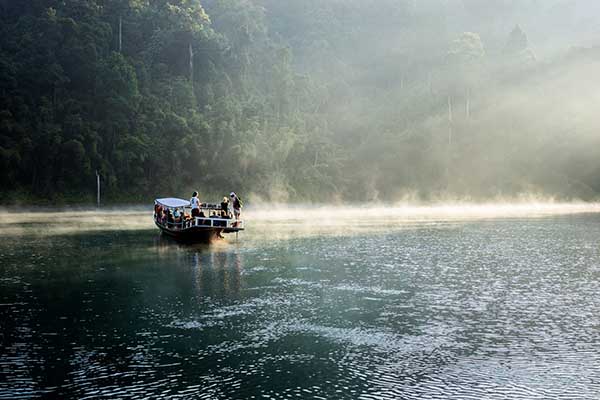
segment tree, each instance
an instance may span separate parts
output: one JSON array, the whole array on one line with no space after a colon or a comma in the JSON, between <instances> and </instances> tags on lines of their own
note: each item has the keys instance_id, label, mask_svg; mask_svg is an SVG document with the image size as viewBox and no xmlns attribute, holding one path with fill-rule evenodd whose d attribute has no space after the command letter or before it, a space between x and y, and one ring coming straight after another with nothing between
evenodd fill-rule
<instances>
[{"instance_id":1,"label":"tree","mask_svg":"<svg viewBox=\"0 0 600 400\"><path fill-rule=\"evenodd\" d=\"M505 53L512 54L517 54L522 52L528 49L529 45L527 35L523 31L519 25L516 25L514 29L510 33L504 49Z\"/></svg>"}]
</instances>

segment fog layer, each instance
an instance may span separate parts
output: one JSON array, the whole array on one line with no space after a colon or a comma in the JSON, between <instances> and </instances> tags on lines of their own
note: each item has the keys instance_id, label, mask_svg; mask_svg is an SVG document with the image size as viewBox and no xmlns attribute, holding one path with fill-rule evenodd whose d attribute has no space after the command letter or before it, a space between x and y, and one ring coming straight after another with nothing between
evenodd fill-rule
<instances>
[{"instance_id":1,"label":"fog layer","mask_svg":"<svg viewBox=\"0 0 600 400\"><path fill-rule=\"evenodd\" d=\"M269 204L262 208L250 207L242 213L247 229L239 234L240 243L252 243L257 241L282 240L306 236L325 235L348 236L348 235L382 233L427 226L434 228L454 228L475 220L485 220L533 218L600 212L600 203L574 203L524 202L520 203L454 204L450 203L427 206L411 204L382 205L368 207L319 205L309 204L290 207L282 204ZM158 239L160 232L153 222L150 209L146 207L130 207L123 209L97 211L89 210L20 210L8 209L0 210L0 237L25 235L29 237L80 234L88 232L106 232L111 234L129 231L144 231L155 233ZM235 243L235 235L227 235L226 243Z\"/></svg>"}]
</instances>

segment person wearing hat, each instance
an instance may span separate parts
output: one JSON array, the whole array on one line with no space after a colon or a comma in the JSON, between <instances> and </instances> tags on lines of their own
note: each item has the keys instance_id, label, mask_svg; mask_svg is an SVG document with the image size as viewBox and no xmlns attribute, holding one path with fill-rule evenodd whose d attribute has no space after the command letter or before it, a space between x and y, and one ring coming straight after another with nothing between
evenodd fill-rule
<instances>
[{"instance_id":1,"label":"person wearing hat","mask_svg":"<svg viewBox=\"0 0 600 400\"><path fill-rule=\"evenodd\" d=\"M235 220L239 219L241 212L241 204L240 200L237 195L233 192L231 192L230 195L230 201L229 203L232 209Z\"/></svg>"},{"instance_id":2,"label":"person wearing hat","mask_svg":"<svg viewBox=\"0 0 600 400\"><path fill-rule=\"evenodd\" d=\"M190 200L190 202L192 210L191 209L192 218L194 218L198 216L200 216L200 203L198 197L198 192L194 191Z\"/></svg>"}]
</instances>

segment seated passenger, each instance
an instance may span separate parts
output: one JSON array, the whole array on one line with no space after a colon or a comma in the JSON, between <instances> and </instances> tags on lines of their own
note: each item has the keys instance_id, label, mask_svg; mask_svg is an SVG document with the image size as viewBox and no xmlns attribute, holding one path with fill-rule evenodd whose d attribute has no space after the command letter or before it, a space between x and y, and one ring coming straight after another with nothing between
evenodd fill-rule
<instances>
[{"instance_id":1,"label":"seated passenger","mask_svg":"<svg viewBox=\"0 0 600 400\"><path fill-rule=\"evenodd\" d=\"M226 226L226 221L221 220L218 220L214 221L214 226L218 227L222 227Z\"/></svg>"},{"instance_id":2,"label":"seated passenger","mask_svg":"<svg viewBox=\"0 0 600 400\"><path fill-rule=\"evenodd\" d=\"M182 215L181 219L185 226L185 227L189 227L190 226L190 222L192 219L191 215L185 212L185 209L182 214Z\"/></svg>"},{"instance_id":3,"label":"seated passenger","mask_svg":"<svg viewBox=\"0 0 600 400\"><path fill-rule=\"evenodd\" d=\"M206 220L202 218L206 218L206 217L203 211L199 211L198 215L192 217L193 219L198 217L197 222L195 222L196 220L195 219L193 223L198 225L202 225L211 224Z\"/></svg>"},{"instance_id":4,"label":"seated passenger","mask_svg":"<svg viewBox=\"0 0 600 400\"><path fill-rule=\"evenodd\" d=\"M181 214L179 210L177 209L176 208L173 212L173 219L175 223L177 223L181 222Z\"/></svg>"}]
</instances>

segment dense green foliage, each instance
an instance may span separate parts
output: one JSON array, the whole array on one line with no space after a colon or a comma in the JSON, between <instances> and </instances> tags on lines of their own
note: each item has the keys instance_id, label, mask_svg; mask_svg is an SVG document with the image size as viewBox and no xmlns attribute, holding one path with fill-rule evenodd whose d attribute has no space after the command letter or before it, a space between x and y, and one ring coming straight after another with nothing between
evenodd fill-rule
<instances>
[{"instance_id":1,"label":"dense green foliage","mask_svg":"<svg viewBox=\"0 0 600 400\"><path fill-rule=\"evenodd\" d=\"M312 200L392 200L406 195L426 199L448 196L483 198L529 193L593 199L600 190L600 135L596 134L599 84L593 80L600 63L596 49L570 49L564 41L578 44L577 37L561 37L562 42L539 56L530 45L525 28L516 25L536 2L484 2L457 0L444 2L401 0L38 0L19 2L0 0L0 190L5 202L17 199L91 201L95 195L95 173L99 170L107 200L144 200L167 195L187 196L194 189L211 196L231 190L279 201ZM560 0L545 3L560 7Z\"/></svg>"}]
</instances>

